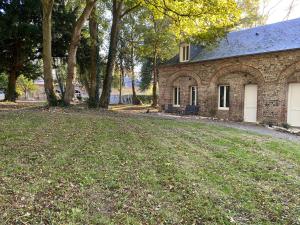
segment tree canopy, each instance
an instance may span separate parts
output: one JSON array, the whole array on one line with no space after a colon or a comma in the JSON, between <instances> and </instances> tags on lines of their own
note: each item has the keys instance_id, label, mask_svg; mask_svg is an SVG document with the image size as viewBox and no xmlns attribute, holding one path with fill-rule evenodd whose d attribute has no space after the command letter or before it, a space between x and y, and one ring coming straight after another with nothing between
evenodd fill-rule
<instances>
[{"instance_id":1,"label":"tree canopy","mask_svg":"<svg viewBox=\"0 0 300 225\"><path fill-rule=\"evenodd\" d=\"M178 52L178 44L183 41L203 45L213 44L231 30L236 27L250 27L260 23L264 18L259 13L259 0L183 0L179 1L169 0L87 0L65 1L43 0L2 0L0 4L0 71L8 76L8 82L7 95L9 100L15 100L16 79L22 74L27 77L34 79L37 74L36 69L42 64L38 63L43 49L44 72L39 75L45 79L45 91L47 95L49 104L55 102L54 85L56 81L67 93L63 97L66 104L70 103L74 94L74 84L78 81L86 84L92 105L107 108L109 101L113 76L117 62L120 64L120 56L124 57L122 67L129 71L138 65L143 64L142 83L144 88L152 86L153 90L153 101L156 106L156 84L159 76L158 71L158 65ZM67 67L66 74L54 79L52 68L59 70L58 66ZM99 95L100 82L102 91L99 104ZM99 76L99 71L104 71L103 78ZM78 65L80 74L75 74ZM99 57L100 51L103 55L101 61ZM60 65L55 64L60 61ZM106 29L110 26L110 30Z\"/></svg>"},{"instance_id":2,"label":"tree canopy","mask_svg":"<svg viewBox=\"0 0 300 225\"><path fill-rule=\"evenodd\" d=\"M40 6L38 1L34 0L19 1L15 0L10 1L6 0L7 1L1 1L0 6L0 61L0 71L3 72L9 76L8 82L8 86L5 99L14 101L16 98L16 79L22 74L29 78L36 78L37 60L40 56L39 51L41 48L41 41L42 37L41 32L41 23Z\"/></svg>"}]
</instances>

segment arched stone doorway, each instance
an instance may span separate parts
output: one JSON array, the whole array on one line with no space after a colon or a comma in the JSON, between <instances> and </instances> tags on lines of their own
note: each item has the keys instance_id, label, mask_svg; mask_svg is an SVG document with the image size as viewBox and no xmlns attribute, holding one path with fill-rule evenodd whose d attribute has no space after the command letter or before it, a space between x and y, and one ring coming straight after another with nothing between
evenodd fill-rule
<instances>
[{"instance_id":1,"label":"arched stone doorway","mask_svg":"<svg viewBox=\"0 0 300 225\"><path fill-rule=\"evenodd\" d=\"M174 106L183 107L187 106L188 105L198 105L198 90L198 86L197 81L193 78L189 76L178 76L173 82L169 91L171 91L170 95L172 96L172 102L171 102Z\"/></svg>"},{"instance_id":2,"label":"arched stone doorway","mask_svg":"<svg viewBox=\"0 0 300 225\"><path fill-rule=\"evenodd\" d=\"M300 94L300 62L296 62L298 63L293 64L284 70L281 74L278 81L280 88L280 96L282 108L281 117L280 119L281 123L287 123L290 125L300 127L300 100L299 102Z\"/></svg>"},{"instance_id":3,"label":"arched stone doorway","mask_svg":"<svg viewBox=\"0 0 300 225\"><path fill-rule=\"evenodd\" d=\"M167 100L166 104L171 104L176 107L184 108L188 105L192 105L192 100L191 96L193 90L194 96L194 103L195 105L199 105L200 99L200 79L197 75L192 72L188 71L181 71L174 74L168 78L167 82L168 86L165 91L164 96ZM176 94L176 89L179 95L180 103L181 104L174 104L179 102L175 102Z\"/></svg>"},{"instance_id":4,"label":"arched stone doorway","mask_svg":"<svg viewBox=\"0 0 300 225\"><path fill-rule=\"evenodd\" d=\"M264 80L262 74L256 69L252 67L244 65L232 65L223 68L218 71L211 79L209 87L210 96L211 96L209 100L212 114L220 118L232 120L237 121L244 121L247 107L244 103L249 99L254 99L256 104L255 113L256 121L259 121L262 116L262 98L256 96L263 96L263 91L262 85L264 84ZM256 93L249 97L247 97L245 90L250 86L256 87Z\"/></svg>"}]
</instances>

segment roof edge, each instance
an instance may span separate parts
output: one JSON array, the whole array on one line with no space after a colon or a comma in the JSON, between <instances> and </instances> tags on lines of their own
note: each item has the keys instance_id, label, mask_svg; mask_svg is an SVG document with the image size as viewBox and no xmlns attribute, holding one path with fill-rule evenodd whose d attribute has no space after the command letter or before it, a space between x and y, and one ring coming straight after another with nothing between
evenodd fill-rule
<instances>
[{"instance_id":1,"label":"roof edge","mask_svg":"<svg viewBox=\"0 0 300 225\"><path fill-rule=\"evenodd\" d=\"M265 52L250 54L237 55L235 56L227 57L212 59L203 60L187 62L183 62L174 64L163 64L159 66L159 68L166 67L172 67L184 65L188 65L200 63L216 61L221 60L227 59L231 59L235 58L251 56L262 55L272 54L277 53L281 53L291 51L295 51L300 50L300 48L295 48L293 49L288 49L275 51Z\"/></svg>"}]
</instances>

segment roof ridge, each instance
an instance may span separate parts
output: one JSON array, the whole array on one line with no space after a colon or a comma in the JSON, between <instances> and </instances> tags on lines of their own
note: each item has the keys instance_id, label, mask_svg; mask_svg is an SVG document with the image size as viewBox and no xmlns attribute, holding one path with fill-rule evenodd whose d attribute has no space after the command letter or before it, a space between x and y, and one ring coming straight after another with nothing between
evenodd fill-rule
<instances>
[{"instance_id":1,"label":"roof ridge","mask_svg":"<svg viewBox=\"0 0 300 225\"><path fill-rule=\"evenodd\" d=\"M192 45L191 52L191 58L190 62L196 62L220 59L242 56L284 51L300 49L300 18L296 18L296 19L270 24L253 28L232 32L229 33L217 42L211 49L204 46ZM179 64L179 59L178 55L168 62L168 64Z\"/></svg>"},{"instance_id":2,"label":"roof ridge","mask_svg":"<svg viewBox=\"0 0 300 225\"><path fill-rule=\"evenodd\" d=\"M275 26L275 25L287 23L298 20L300 21L300 17L292 19L289 20L286 20L282 21L269 24L260 25L255 27L249 28L247 28L239 30L232 31L227 34L229 34L241 32L252 30L259 29L257 28L270 27Z\"/></svg>"}]
</instances>

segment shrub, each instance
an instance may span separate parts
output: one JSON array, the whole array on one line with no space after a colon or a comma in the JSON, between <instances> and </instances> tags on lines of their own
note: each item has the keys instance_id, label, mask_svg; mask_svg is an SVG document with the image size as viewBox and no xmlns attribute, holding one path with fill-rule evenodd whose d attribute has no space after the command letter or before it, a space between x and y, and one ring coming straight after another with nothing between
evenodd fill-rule
<instances>
[{"instance_id":1,"label":"shrub","mask_svg":"<svg viewBox=\"0 0 300 225\"><path fill-rule=\"evenodd\" d=\"M282 126L283 128L288 129L290 128L290 125L287 123L283 123Z\"/></svg>"},{"instance_id":2,"label":"shrub","mask_svg":"<svg viewBox=\"0 0 300 225\"><path fill-rule=\"evenodd\" d=\"M152 102L152 95L137 95L138 99L142 101L143 104L151 104Z\"/></svg>"}]
</instances>

